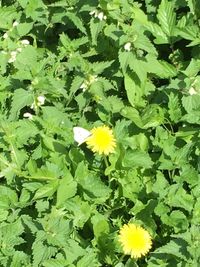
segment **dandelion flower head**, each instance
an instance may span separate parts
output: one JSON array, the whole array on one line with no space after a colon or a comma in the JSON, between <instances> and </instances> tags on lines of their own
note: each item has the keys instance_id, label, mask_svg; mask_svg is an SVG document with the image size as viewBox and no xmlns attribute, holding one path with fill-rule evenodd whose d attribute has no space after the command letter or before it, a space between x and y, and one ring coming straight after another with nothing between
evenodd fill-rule
<instances>
[{"instance_id":1,"label":"dandelion flower head","mask_svg":"<svg viewBox=\"0 0 200 267\"><path fill-rule=\"evenodd\" d=\"M96 127L91 130L91 136L88 137L86 142L89 149L90 149L95 153L107 155L114 152L116 145L116 141L114 137L113 132L110 128L104 125L102 126Z\"/></svg>"},{"instance_id":2,"label":"dandelion flower head","mask_svg":"<svg viewBox=\"0 0 200 267\"><path fill-rule=\"evenodd\" d=\"M139 258L147 254L151 248L152 246L152 240L150 235L147 230L146 230L140 226L131 223L129 224L123 225L121 229L120 230L119 236L119 240L122 245L123 250L125 254L129 254L133 258Z\"/></svg>"}]
</instances>

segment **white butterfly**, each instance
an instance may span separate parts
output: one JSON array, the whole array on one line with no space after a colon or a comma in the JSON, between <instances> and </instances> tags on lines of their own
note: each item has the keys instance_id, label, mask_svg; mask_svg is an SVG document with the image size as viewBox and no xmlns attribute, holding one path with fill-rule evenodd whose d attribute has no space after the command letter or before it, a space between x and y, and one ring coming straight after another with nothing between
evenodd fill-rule
<instances>
[{"instance_id":1,"label":"white butterfly","mask_svg":"<svg viewBox=\"0 0 200 267\"><path fill-rule=\"evenodd\" d=\"M91 132L81 127L74 127L73 130L74 136L74 140L79 143L77 144L80 145L85 142L87 138L91 135Z\"/></svg>"}]
</instances>

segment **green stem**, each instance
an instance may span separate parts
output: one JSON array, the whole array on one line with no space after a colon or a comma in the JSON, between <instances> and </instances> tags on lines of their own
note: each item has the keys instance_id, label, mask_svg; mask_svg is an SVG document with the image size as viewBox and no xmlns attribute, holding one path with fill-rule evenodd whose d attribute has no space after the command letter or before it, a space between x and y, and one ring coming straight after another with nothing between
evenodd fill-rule
<instances>
[{"instance_id":1,"label":"green stem","mask_svg":"<svg viewBox=\"0 0 200 267\"><path fill-rule=\"evenodd\" d=\"M109 166L108 160L106 156L105 155L103 156L106 168L110 167Z\"/></svg>"},{"instance_id":2,"label":"green stem","mask_svg":"<svg viewBox=\"0 0 200 267\"><path fill-rule=\"evenodd\" d=\"M109 163L107 157L105 155L103 156L106 168L110 167L109 166ZM109 174L107 175L108 177L109 187L111 183L111 178ZM105 173L105 172L104 171L104 173Z\"/></svg>"}]
</instances>

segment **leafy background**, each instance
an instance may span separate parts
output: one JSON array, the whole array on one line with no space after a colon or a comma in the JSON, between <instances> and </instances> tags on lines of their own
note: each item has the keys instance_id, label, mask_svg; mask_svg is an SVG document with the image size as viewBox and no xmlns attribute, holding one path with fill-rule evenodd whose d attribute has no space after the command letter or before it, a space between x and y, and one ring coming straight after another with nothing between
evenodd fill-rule
<instances>
[{"instance_id":1,"label":"leafy background","mask_svg":"<svg viewBox=\"0 0 200 267\"><path fill-rule=\"evenodd\" d=\"M199 0L140 0L136 1L122 0L51 1L39 0L1 1L0 14L0 28L1 32L0 47L0 135L1 139L0 148L0 266L19 267L37 266L50 267L62 267L113 266L117 267L146 266L152 267L159 266L187 267L200 265L200 189L199 185L200 151L199 135L200 115L200 4ZM109 155L107 167L101 157L93 154L84 145L79 148L73 139L72 128L77 125L89 129L104 123L114 130L117 143L116 153ZM139 223L149 231L153 238L153 248L147 257L135 261L124 255L117 237L120 226L130 221ZM40 96L45 97L44 104L39 101Z\"/></svg>"}]
</instances>

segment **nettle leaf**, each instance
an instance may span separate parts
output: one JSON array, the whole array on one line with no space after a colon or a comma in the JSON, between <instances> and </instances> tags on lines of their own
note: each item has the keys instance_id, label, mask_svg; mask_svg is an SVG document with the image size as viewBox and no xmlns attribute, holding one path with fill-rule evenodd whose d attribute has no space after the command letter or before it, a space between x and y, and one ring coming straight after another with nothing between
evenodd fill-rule
<instances>
[{"instance_id":1,"label":"nettle leaf","mask_svg":"<svg viewBox=\"0 0 200 267\"><path fill-rule=\"evenodd\" d=\"M1 185L0 188L0 193L2 197L0 200L0 208L3 209L7 210L8 209L13 208L17 205L18 199L17 193L13 190L10 188L6 186Z\"/></svg>"},{"instance_id":2,"label":"nettle leaf","mask_svg":"<svg viewBox=\"0 0 200 267\"><path fill-rule=\"evenodd\" d=\"M171 92L169 96L169 100L168 105L170 118L173 122L177 122L181 119L182 115L181 107L178 95L175 95L175 94Z\"/></svg>"},{"instance_id":3,"label":"nettle leaf","mask_svg":"<svg viewBox=\"0 0 200 267\"><path fill-rule=\"evenodd\" d=\"M24 90L25 89L16 89L14 92L12 100L12 106L10 112L10 119L13 120L17 119L20 114L21 109L27 106L30 106L34 101L33 95L32 92Z\"/></svg>"},{"instance_id":4,"label":"nettle leaf","mask_svg":"<svg viewBox=\"0 0 200 267\"><path fill-rule=\"evenodd\" d=\"M86 167L85 167L83 162L81 162L78 166L76 170L75 176L76 180L83 191L86 197L87 198L95 200L93 201L98 201L103 202L109 197L111 192L110 188L103 183L99 177L92 173L89 173L89 172Z\"/></svg>"},{"instance_id":5,"label":"nettle leaf","mask_svg":"<svg viewBox=\"0 0 200 267\"><path fill-rule=\"evenodd\" d=\"M167 204L173 207L180 207L190 212L192 211L194 203L194 198L189 194L181 187L177 184L175 184L170 186L167 198Z\"/></svg>"},{"instance_id":6,"label":"nettle leaf","mask_svg":"<svg viewBox=\"0 0 200 267\"><path fill-rule=\"evenodd\" d=\"M22 69L26 71L29 71L36 68L34 67L37 66L37 49L30 45L22 49L22 51L17 55L16 59L17 60L13 63L15 67L21 71Z\"/></svg>"},{"instance_id":7,"label":"nettle leaf","mask_svg":"<svg viewBox=\"0 0 200 267\"><path fill-rule=\"evenodd\" d=\"M6 248L7 246L12 254L15 250L14 247L24 243L24 241L21 235L23 234L24 230L24 228L20 219L17 219L17 220L8 224L1 224L0 227L1 234L0 237L1 243L2 241L5 245Z\"/></svg>"},{"instance_id":8,"label":"nettle leaf","mask_svg":"<svg viewBox=\"0 0 200 267\"><path fill-rule=\"evenodd\" d=\"M8 30L10 29L13 22L15 20L18 18L19 18L19 14L15 7L13 6L1 6L0 11L0 26L1 24L0 28L3 29L8 29Z\"/></svg>"},{"instance_id":9,"label":"nettle leaf","mask_svg":"<svg viewBox=\"0 0 200 267\"><path fill-rule=\"evenodd\" d=\"M83 226L87 221L90 218L93 208L92 206L88 204L88 202L81 200L79 196L76 196L76 197L68 199L65 203L65 207L69 213L70 212L73 216L73 225L78 227L82 228Z\"/></svg>"},{"instance_id":10,"label":"nettle leaf","mask_svg":"<svg viewBox=\"0 0 200 267\"><path fill-rule=\"evenodd\" d=\"M97 44L97 39L105 24L105 23L102 19L102 21L96 18L91 18L90 23L90 31L92 40L92 44L96 46Z\"/></svg>"},{"instance_id":11,"label":"nettle leaf","mask_svg":"<svg viewBox=\"0 0 200 267\"><path fill-rule=\"evenodd\" d=\"M138 107L136 106L143 107L145 106L145 101L143 98L144 94L143 89L140 82L138 81L137 76L136 78L133 74L131 75L130 73L126 73L124 79L125 84L125 88L129 102L133 107Z\"/></svg>"},{"instance_id":12,"label":"nettle leaf","mask_svg":"<svg viewBox=\"0 0 200 267\"><path fill-rule=\"evenodd\" d=\"M187 244L184 240L180 239L174 239L176 240L171 240L170 242L163 246L157 249L156 249L154 253L163 254L163 253L166 254L173 255L176 259L180 261L180 259L186 261L187 259L185 255L187 253L185 253L187 245Z\"/></svg>"},{"instance_id":13,"label":"nettle leaf","mask_svg":"<svg viewBox=\"0 0 200 267\"><path fill-rule=\"evenodd\" d=\"M121 178L119 178L119 182L121 185L123 193L123 196L130 199L132 201L136 201L138 198L139 193L144 189L143 183L136 170L130 170L128 173L128 174Z\"/></svg>"},{"instance_id":14,"label":"nettle leaf","mask_svg":"<svg viewBox=\"0 0 200 267\"><path fill-rule=\"evenodd\" d=\"M17 144L18 142L18 147L21 146L25 146L23 145L28 144L28 142L30 139L30 138L34 137L39 133L39 129L37 127L34 122L31 121L26 119L27 120L19 120L19 122L15 130L16 138Z\"/></svg>"},{"instance_id":15,"label":"nettle leaf","mask_svg":"<svg viewBox=\"0 0 200 267\"><path fill-rule=\"evenodd\" d=\"M17 32L17 35L20 37L22 37L26 35L30 32L33 27L33 23L19 23L16 28Z\"/></svg>"},{"instance_id":16,"label":"nettle leaf","mask_svg":"<svg viewBox=\"0 0 200 267\"><path fill-rule=\"evenodd\" d=\"M37 199L45 197L51 197L56 191L58 187L58 181L52 181L38 189L35 194L34 197L34 199Z\"/></svg>"},{"instance_id":17,"label":"nettle leaf","mask_svg":"<svg viewBox=\"0 0 200 267\"><path fill-rule=\"evenodd\" d=\"M59 181L59 185L57 191L57 206L59 206L63 204L67 199L72 197L76 194L77 188L77 182L73 180L73 178L69 172L67 172L63 178Z\"/></svg>"},{"instance_id":18,"label":"nettle leaf","mask_svg":"<svg viewBox=\"0 0 200 267\"><path fill-rule=\"evenodd\" d=\"M101 74L105 69L109 67L113 64L114 60L110 61L106 61L98 62L93 62L92 64L92 68L95 74Z\"/></svg>"},{"instance_id":19,"label":"nettle leaf","mask_svg":"<svg viewBox=\"0 0 200 267\"><path fill-rule=\"evenodd\" d=\"M182 99L182 104L186 111L189 113L195 110L199 111L200 109L200 95L193 95L189 96L183 96Z\"/></svg>"},{"instance_id":20,"label":"nettle leaf","mask_svg":"<svg viewBox=\"0 0 200 267\"><path fill-rule=\"evenodd\" d=\"M13 256L12 261L10 265L10 267L25 266L31 266L29 265L30 261L29 263L29 259L28 255L21 251L16 251Z\"/></svg>"},{"instance_id":21,"label":"nettle leaf","mask_svg":"<svg viewBox=\"0 0 200 267\"><path fill-rule=\"evenodd\" d=\"M156 179L153 185L152 190L154 192L157 194L158 194L159 198L163 199L168 193L168 190L169 184L165 177L164 176L159 170L156 175Z\"/></svg>"},{"instance_id":22,"label":"nettle leaf","mask_svg":"<svg viewBox=\"0 0 200 267\"><path fill-rule=\"evenodd\" d=\"M149 155L146 153L142 151L128 149L126 152L122 162L122 165L125 167L138 167L151 168L153 164L153 163Z\"/></svg>"},{"instance_id":23,"label":"nettle leaf","mask_svg":"<svg viewBox=\"0 0 200 267\"><path fill-rule=\"evenodd\" d=\"M112 112L113 113L117 113L121 111L121 110L124 106L124 105L121 99L120 99L116 96L112 95L114 96L108 96L107 98L103 98L101 102L100 100L101 105L107 110Z\"/></svg>"},{"instance_id":24,"label":"nettle leaf","mask_svg":"<svg viewBox=\"0 0 200 267\"><path fill-rule=\"evenodd\" d=\"M148 106L144 109L142 116L143 127L141 128L146 129L152 127L156 127L164 122L164 113L163 109L158 106L160 105L153 104Z\"/></svg>"},{"instance_id":25,"label":"nettle leaf","mask_svg":"<svg viewBox=\"0 0 200 267\"><path fill-rule=\"evenodd\" d=\"M98 262L97 256L94 252L90 251L89 253L88 251L88 254L84 256L78 261L76 266L79 267L88 267L90 265L96 267L100 266Z\"/></svg>"},{"instance_id":26,"label":"nettle leaf","mask_svg":"<svg viewBox=\"0 0 200 267\"><path fill-rule=\"evenodd\" d=\"M121 49L120 48L118 55L118 59L123 72L125 73L127 68L129 64L129 60L131 56L132 58L132 52L124 51Z\"/></svg>"},{"instance_id":27,"label":"nettle leaf","mask_svg":"<svg viewBox=\"0 0 200 267\"><path fill-rule=\"evenodd\" d=\"M174 227L175 232L179 232L186 231L188 229L189 225L187 218L184 213L178 210L176 211L172 211L169 217L168 225L170 225ZM165 222L166 224L166 221Z\"/></svg>"},{"instance_id":28,"label":"nettle leaf","mask_svg":"<svg viewBox=\"0 0 200 267\"><path fill-rule=\"evenodd\" d=\"M110 228L108 223L107 218L99 213L95 214L91 219L91 221L93 226L93 230L94 234L97 239L97 240L102 237L101 236L109 233L109 228Z\"/></svg>"},{"instance_id":29,"label":"nettle leaf","mask_svg":"<svg viewBox=\"0 0 200 267\"><path fill-rule=\"evenodd\" d=\"M139 128L142 128L143 127L143 123L141 117L139 113L136 109L131 107L126 106L122 109L121 114L122 116L129 119L135 123Z\"/></svg>"},{"instance_id":30,"label":"nettle leaf","mask_svg":"<svg viewBox=\"0 0 200 267\"><path fill-rule=\"evenodd\" d=\"M176 16L174 10L174 3L167 0L162 0L160 6L159 4L158 12L157 16L162 29L167 35L169 37L173 36L174 35L174 31L176 20Z\"/></svg>"},{"instance_id":31,"label":"nettle leaf","mask_svg":"<svg viewBox=\"0 0 200 267\"><path fill-rule=\"evenodd\" d=\"M77 28L78 29L85 34L86 34L86 30L84 26L82 21L81 20L78 16L78 14L73 13L75 12L68 12L70 11L66 12L66 16L72 21Z\"/></svg>"}]
</instances>

